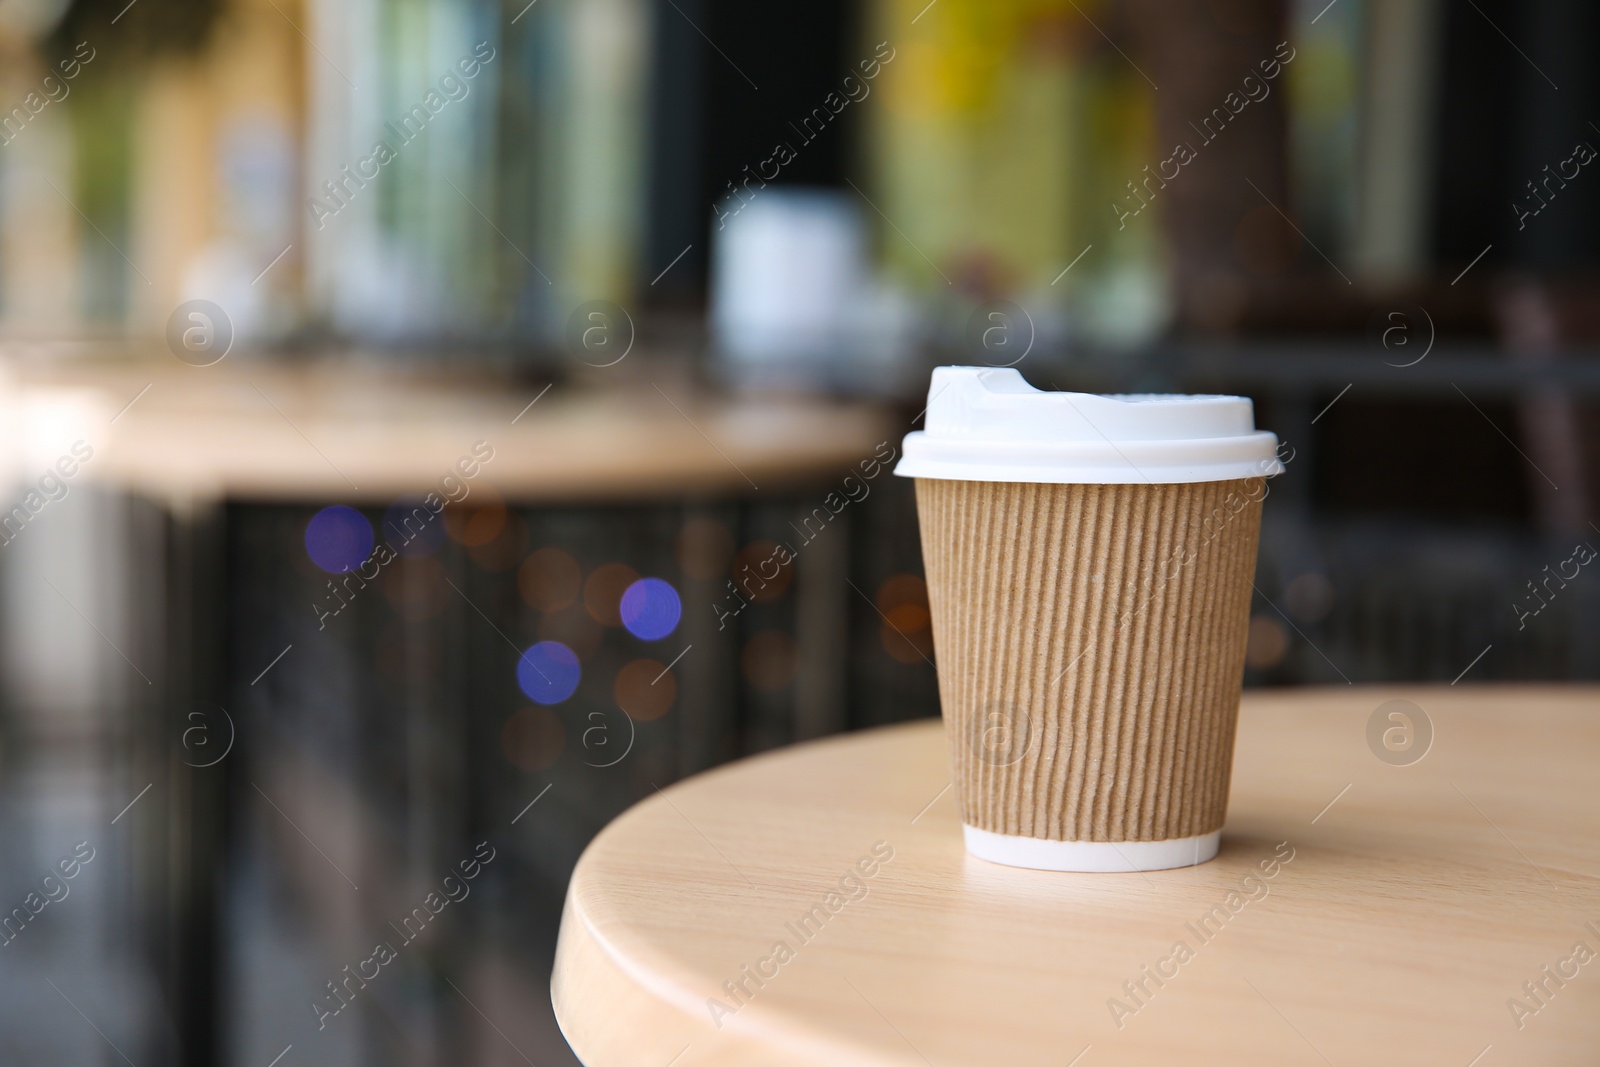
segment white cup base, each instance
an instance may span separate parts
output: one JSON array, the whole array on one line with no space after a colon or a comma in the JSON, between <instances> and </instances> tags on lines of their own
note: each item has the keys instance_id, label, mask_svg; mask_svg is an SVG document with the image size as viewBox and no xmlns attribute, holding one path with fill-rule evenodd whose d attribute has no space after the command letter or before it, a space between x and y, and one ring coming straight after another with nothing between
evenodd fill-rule
<instances>
[{"instance_id":1,"label":"white cup base","mask_svg":"<svg viewBox=\"0 0 1600 1067\"><path fill-rule=\"evenodd\" d=\"M997 833L963 825L966 851L979 858L1003 865L1051 871L1121 873L1162 870L1196 865L1215 858L1219 848L1221 831L1170 840L1110 842L1057 841Z\"/></svg>"}]
</instances>

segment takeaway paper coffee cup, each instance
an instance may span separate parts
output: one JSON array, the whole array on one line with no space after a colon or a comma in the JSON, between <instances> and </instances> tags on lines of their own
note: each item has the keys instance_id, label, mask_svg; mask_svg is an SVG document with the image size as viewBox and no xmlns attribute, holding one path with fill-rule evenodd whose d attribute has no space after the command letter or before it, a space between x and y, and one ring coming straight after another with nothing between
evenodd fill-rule
<instances>
[{"instance_id":1,"label":"takeaway paper coffee cup","mask_svg":"<svg viewBox=\"0 0 1600 1067\"><path fill-rule=\"evenodd\" d=\"M915 478L943 714L968 852L984 859L1015 866L1068 871L1156 870L1202 863L1216 855L1225 814L1265 479L1282 471L1275 435L1255 430L1251 400L1232 396L1142 395L1107 396L1035 390L1013 369L942 367L933 372L924 431L908 434L895 474Z\"/></svg>"}]
</instances>

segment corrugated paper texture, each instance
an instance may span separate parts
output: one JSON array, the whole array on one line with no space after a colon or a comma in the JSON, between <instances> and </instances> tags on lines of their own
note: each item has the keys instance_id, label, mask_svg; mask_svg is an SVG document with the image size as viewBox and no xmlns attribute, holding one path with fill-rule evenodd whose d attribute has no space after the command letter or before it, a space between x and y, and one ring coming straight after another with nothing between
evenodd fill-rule
<instances>
[{"instance_id":1,"label":"corrugated paper texture","mask_svg":"<svg viewBox=\"0 0 1600 1067\"><path fill-rule=\"evenodd\" d=\"M942 705L962 817L967 824L994 832L1053 840L1144 841L1186 837L1218 830L1224 823L1264 487L1262 478L1166 485L1070 485L917 479L916 485Z\"/></svg>"}]
</instances>

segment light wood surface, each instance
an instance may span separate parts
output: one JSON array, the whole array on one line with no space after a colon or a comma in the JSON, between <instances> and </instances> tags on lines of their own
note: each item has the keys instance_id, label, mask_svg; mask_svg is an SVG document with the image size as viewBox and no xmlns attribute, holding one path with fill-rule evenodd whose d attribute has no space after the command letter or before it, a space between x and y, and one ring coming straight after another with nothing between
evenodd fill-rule
<instances>
[{"instance_id":1,"label":"light wood surface","mask_svg":"<svg viewBox=\"0 0 1600 1067\"><path fill-rule=\"evenodd\" d=\"M1600 949L1600 687L1458 687L1251 691L1242 704L1231 805L1219 858L1196 868L1143 874L1070 875L999 867L964 855L939 723L926 722L814 742L728 766L664 790L619 817L589 847L572 878L551 989L563 1030L588 1067L728 1065L1197 1065L1591 1065L1600 1061L1600 960L1572 961L1575 944ZM1368 720L1381 703L1410 699L1430 717L1435 737L1426 757L1408 767L1382 763L1367 746ZM791 927L882 841L894 856L806 940ZM741 1006L723 988L747 966L774 974ZM1148 966L1174 975L1132 1001L1124 988ZM714 1025L708 997L739 1009ZM1559 986L1540 969L1577 970ZM1514 1019L1509 998L1539 1010ZM1261 863L1293 855L1263 879ZM1544 981L1543 1006L1523 986ZM781 965L773 955L779 940L793 952Z\"/></svg>"},{"instance_id":2,"label":"light wood surface","mask_svg":"<svg viewBox=\"0 0 1600 1067\"><path fill-rule=\"evenodd\" d=\"M479 477L507 496L526 502L748 493L808 481L836 481L886 441L896 448L907 427L892 421L882 408L771 397L738 399L708 394L680 376L639 374L631 378L592 378L542 388L410 375L363 365L301 367L226 361L210 368L190 368L169 359L163 364L54 370L48 375L15 374L0 390L8 420L18 426L38 425L25 411L46 411L51 440L3 441L9 452L22 452L14 474L30 482L62 452L63 442L82 437L96 452L81 474L87 480L167 497L327 500L386 503L401 495L427 492L480 440L496 452Z\"/></svg>"}]
</instances>

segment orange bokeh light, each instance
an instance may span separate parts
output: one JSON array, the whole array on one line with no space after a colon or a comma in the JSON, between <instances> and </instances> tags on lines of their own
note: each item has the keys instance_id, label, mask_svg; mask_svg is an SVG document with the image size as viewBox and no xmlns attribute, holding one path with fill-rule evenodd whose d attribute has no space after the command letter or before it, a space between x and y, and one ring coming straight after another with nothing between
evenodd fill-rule
<instances>
[{"instance_id":1,"label":"orange bokeh light","mask_svg":"<svg viewBox=\"0 0 1600 1067\"><path fill-rule=\"evenodd\" d=\"M499 573L515 569L527 549L529 535L525 521L516 512L508 512L500 533L485 544L468 547L468 555L476 565L491 572Z\"/></svg>"},{"instance_id":2,"label":"orange bokeh light","mask_svg":"<svg viewBox=\"0 0 1600 1067\"><path fill-rule=\"evenodd\" d=\"M470 494L458 504L450 504L442 513L447 532L452 539L467 547L485 546L499 536L506 524L508 515L502 495L487 481L479 479L471 483Z\"/></svg>"},{"instance_id":3,"label":"orange bokeh light","mask_svg":"<svg viewBox=\"0 0 1600 1067\"><path fill-rule=\"evenodd\" d=\"M933 650L930 610L927 599L927 588L924 579L914 574L903 573L890 576L879 585L873 602L882 614L883 624L880 628L880 641L886 653L898 662L909 664L931 661Z\"/></svg>"},{"instance_id":4,"label":"orange bokeh light","mask_svg":"<svg viewBox=\"0 0 1600 1067\"><path fill-rule=\"evenodd\" d=\"M619 707L635 721L651 721L662 717L671 710L677 696L677 685L675 677L665 664L653 659L645 658L629 662L619 671L613 687L613 695Z\"/></svg>"},{"instance_id":5,"label":"orange bokeh light","mask_svg":"<svg viewBox=\"0 0 1600 1067\"><path fill-rule=\"evenodd\" d=\"M584 584L583 597L585 607L592 618L604 625L614 627L621 626L620 607L621 597L629 586L639 579L638 573L628 565L621 563L610 563L595 569Z\"/></svg>"},{"instance_id":6,"label":"orange bokeh light","mask_svg":"<svg viewBox=\"0 0 1600 1067\"><path fill-rule=\"evenodd\" d=\"M786 592L792 581L794 568L792 562L785 564L781 561L789 558L788 550L781 550L775 541L761 539L746 545L733 560L731 576L740 596L759 603L775 601Z\"/></svg>"}]
</instances>

